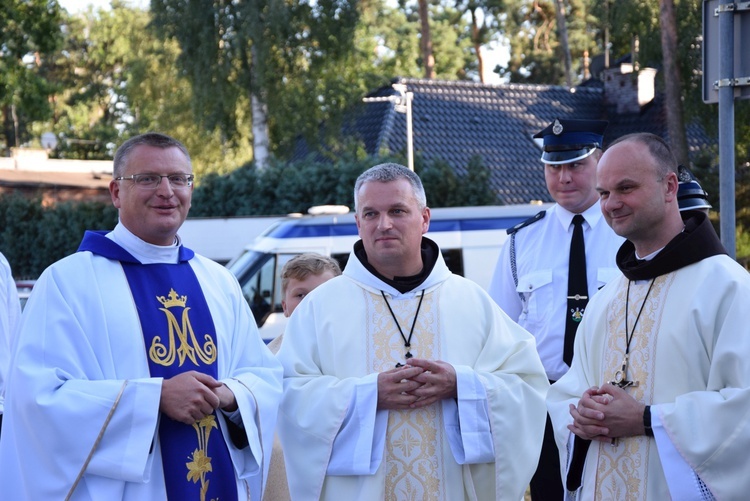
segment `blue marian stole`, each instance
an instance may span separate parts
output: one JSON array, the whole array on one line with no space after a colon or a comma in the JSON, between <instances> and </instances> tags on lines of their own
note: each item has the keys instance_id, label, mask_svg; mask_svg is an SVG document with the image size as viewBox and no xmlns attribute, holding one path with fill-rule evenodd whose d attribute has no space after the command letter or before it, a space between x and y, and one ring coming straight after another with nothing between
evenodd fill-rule
<instances>
[{"instance_id":1,"label":"blue marian stole","mask_svg":"<svg viewBox=\"0 0 750 501\"><path fill-rule=\"evenodd\" d=\"M217 358L217 341L214 324L202 290L189 261L195 255L191 250L181 247L178 264L142 264L116 243L97 232L86 232L78 251L88 251L121 262L139 315L151 376L167 379L193 369L218 379ZM167 495L169 500L237 501L237 491L233 464L214 413L191 425L180 423L162 414L159 423L159 435Z\"/></svg>"}]
</instances>

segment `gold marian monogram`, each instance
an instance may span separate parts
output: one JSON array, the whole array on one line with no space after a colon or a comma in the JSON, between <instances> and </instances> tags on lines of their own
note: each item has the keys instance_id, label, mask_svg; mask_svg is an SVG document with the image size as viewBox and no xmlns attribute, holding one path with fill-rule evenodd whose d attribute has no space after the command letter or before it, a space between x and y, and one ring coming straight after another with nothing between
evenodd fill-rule
<instances>
[{"instance_id":1,"label":"gold marian monogram","mask_svg":"<svg viewBox=\"0 0 750 501\"><path fill-rule=\"evenodd\" d=\"M182 366L187 357L195 364L199 366L198 359L205 364L210 365L217 359L216 346L212 337L208 334L204 335L205 343L201 346L196 338L188 316L190 308L186 306L188 296L178 296L174 289L170 289L168 299L163 296L157 296L157 299L165 308L158 308L166 314L169 327L167 347L161 341L161 336L154 336L149 352L150 359L155 363L168 367L174 363L176 354L179 358L179 366ZM175 316L169 309L175 307L183 308L180 326ZM179 347L176 347L175 332L179 341Z\"/></svg>"},{"instance_id":2,"label":"gold marian monogram","mask_svg":"<svg viewBox=\"0 0 750 501\"><path fill-rule=\"evenodd\" d=\"M218 428L214 415L209 415L192 425L196 431L198 438L198 448L194 450L191 462L185 463L188 470L187 479L196 483L200 481L201 488L200 495L200 500L205 501L207 492L209 485L209 480L205 477L208 473L212 472L211 459L206 453L210 433L213 428Z\"/></svg>"}]
</instances>

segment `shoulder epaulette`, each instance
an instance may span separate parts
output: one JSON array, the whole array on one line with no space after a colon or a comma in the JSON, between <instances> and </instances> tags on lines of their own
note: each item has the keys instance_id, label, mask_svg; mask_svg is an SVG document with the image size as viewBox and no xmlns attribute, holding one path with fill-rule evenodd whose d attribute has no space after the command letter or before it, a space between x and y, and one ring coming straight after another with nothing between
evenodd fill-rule
<instances>
[{"instance_id":1,"label":"shoulder epaulette","mask_svg":"<svg viewBox=\"0 0 750 501\"><path fill-rule=\"evenodd\" d=\"M519 230L536 222L542 219L546 216L546 210L544 210L531 217L506 230L508 235L512 235Z\"/></svg>"}]
</instances>

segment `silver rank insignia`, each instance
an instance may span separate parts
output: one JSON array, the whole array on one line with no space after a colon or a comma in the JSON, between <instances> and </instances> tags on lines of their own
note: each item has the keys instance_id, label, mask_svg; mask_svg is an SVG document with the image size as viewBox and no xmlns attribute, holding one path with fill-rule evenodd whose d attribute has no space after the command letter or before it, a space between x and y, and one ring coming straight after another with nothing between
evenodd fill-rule
<instances>
[{"instance_id":1,"label":"silver rank insignia","mask_svg":"<svg viewBox=\"0 0 750 501\"><path fill-rule=\"evenodd\" d=\"M557 119L556 119L553 125L553 126L552 130L555 135L560 135L563 131L563 127L559 120Z\"/></svg>"}]
</instances>

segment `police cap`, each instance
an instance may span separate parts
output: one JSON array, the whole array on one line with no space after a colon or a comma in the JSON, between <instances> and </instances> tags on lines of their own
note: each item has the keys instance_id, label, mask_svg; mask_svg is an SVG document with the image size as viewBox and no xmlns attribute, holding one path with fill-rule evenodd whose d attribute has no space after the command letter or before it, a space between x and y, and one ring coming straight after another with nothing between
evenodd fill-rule
<instances>
[{"instance_id":1,"label":"police cap","mask_svg":"<svg viewBox=\"0 0 750 501\"><path fill-rule=\"evenodd\" d=\"M532 137L543 139L543 153L540 160L546 164L564 164L583 159L592 154L597 148L601 149L603 144L603 134L609 122L597 120L556 119L552 123Z\"/></svg>"},{"instance_id":2,"label":"police cap","mask_svg":"<svg viewBox=\"0 0 750 501\"><path fill-rule=\"evenodd\" d=\"M678 165L678 178L679 182L677 196L679 211L711 209L712 207L709 202L706 193L688 168Z\"/></svg>"}]
</instances>

